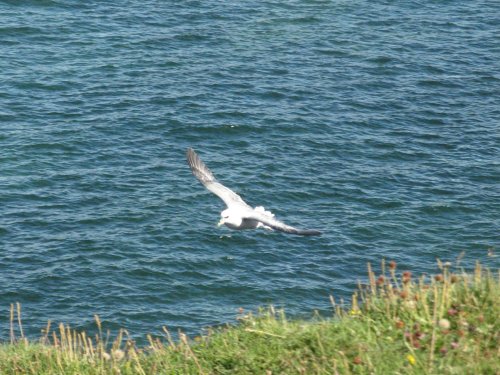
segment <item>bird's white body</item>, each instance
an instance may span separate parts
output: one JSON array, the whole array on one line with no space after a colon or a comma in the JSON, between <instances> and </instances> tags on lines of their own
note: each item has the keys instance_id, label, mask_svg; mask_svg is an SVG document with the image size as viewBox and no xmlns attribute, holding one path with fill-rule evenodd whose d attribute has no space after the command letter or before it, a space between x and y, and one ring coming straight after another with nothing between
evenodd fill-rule
<instances>
[{"instance_id":1,"label":"bird's white body","mask_svg":"<svg viewBox=\"0 0 500 375\"><path fill-rule=\"evenodd\" d=\"M254 229L262 227L269 230L274 230L272 228L255 219L248 218L244 218L241 211L229 208L221 212L221 219L218 224L219 226L224 225L232 229ZM270 211L266 211L263 206L257 206L254 210L268 216L271 220L274 216Z\"/></svg>"}]
</instances>

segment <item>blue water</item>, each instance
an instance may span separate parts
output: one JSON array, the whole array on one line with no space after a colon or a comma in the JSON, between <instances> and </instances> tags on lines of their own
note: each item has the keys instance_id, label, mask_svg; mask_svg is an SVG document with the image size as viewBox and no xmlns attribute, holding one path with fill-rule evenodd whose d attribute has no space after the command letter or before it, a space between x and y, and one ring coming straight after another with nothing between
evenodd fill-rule
<instances>
[{"instance_id":1,"label":"blue water","mask_svg":"<svg viewBox=\"0 0 500 375\"><path fill-rule=\"evenodd\" d=\"M395 259L403 271L437 273L436 258L470 268L475 260L497 268L500 226L500 38L500 3L492 1L234 1L182 2L36 0L0 1L0 339L9 340L9 303L21 302L25 333L36 338L49 319L92 330L94 313L100 316L106 329L124 328L140 340L147 333L160 333L162 325L194 334L209 326L233 322L239 307L250 310L271 304L282 307L292 316L311 316L314 310L330 315L329 294L348 299L358 280L365 279L367 261L377 267L382 259ZM193 147L220 180L239 193L252 205L263 205L287 224L324 231L321 237L300 237L262 231L237 232L215 227L224 204L194 179L185 160L186 147Z\"/></svg>"}]
</instances>

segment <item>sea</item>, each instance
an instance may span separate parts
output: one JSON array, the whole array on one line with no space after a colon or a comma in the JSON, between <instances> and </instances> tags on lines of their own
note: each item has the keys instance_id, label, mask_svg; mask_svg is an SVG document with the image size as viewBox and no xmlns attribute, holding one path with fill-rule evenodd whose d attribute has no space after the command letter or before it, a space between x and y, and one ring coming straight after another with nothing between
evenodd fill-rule
<instances>
[{"instance_id":1,"label":"sea","mask_svg":"<svg viewBox=\"0 0 500 375\"><path fill-rule=\"evenodd\" d=\"M347 305L358 284L367 282L367 264L379 275L382 262L396 261L398 270L429 277L441 271L438 260L457 272L471 270L477 261L493 270L499 267L500 219L500 1L421 1L307 0L264 1L0 0L0 341L9 342L12 333L38 339L49 321L93 333L97 314L104 330L114 333L125 328L131 337L143 343L147 334L162 335L162 328L191 335L203 334L208 328L237 323L239 315L274 306L293 318L332 317L331 296ZM198 183L186 161L186 149L193 148L221 182L239 194L252 206L264 206L285 223L299 228L321 230L323 236L307 237L263 230L235 231L217 225L224 203ZM16 322L11 328L10 305L20 303L22 331Z\"/></svg>"}]
</instances>

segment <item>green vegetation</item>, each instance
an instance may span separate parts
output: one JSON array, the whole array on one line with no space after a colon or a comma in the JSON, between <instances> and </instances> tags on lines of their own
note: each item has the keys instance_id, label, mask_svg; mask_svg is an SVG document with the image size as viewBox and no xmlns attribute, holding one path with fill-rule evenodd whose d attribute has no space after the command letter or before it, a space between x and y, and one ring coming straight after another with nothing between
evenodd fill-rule
<instances>
[{"instance_id":1,"label":"green vegetation","mask_svg":"<svg viewBox=\"0 0 500 375\"><path fill-rule=\"evenodd\" d=\"M37 342L29 342L24 337L12 338L12 343L0 346L0 374L266 374L500 374L499 323L500 277L487 270L482 270L479 263L472 274L455 274L439 263L442 273L429 277L413 278L410 272L398 273L394 261L386 265L382 263L382 275L375 275L369 266L369 284L359 286L349 310L337 305L332 296L332 302L335 313L332 319L316 318L310 321L288 320L282 312L271 308L256 315L242 313L237 325L211 331L206 336L189 339L183 334L174 342L166 328L164 339L149 337L149 346L138 349L123 330L113 343L106 344L102 334L91 337L62 325L54 331L47 327L46 334ZM11 309L12 330L22 331L19 307ZM102 326L96 316L96 321L100 332Z\"/></svg>"}]
</instances>

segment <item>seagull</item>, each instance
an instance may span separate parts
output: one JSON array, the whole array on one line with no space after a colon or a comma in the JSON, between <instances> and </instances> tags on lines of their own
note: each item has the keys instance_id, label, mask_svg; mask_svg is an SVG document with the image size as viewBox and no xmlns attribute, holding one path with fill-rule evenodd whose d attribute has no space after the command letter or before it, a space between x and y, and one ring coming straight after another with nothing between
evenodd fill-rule
<instances>
[{"instance_id":1,"label":"seagull","mask_svg":"<svg viewBox=\"0 0 500 375\"><path fill-rule=\"evenodd\" d=\"M187 148L187 161L195 177L210 191L219 197L226 204L227 208L221 212L221 219L218 224L218 226L224 225L231 229L241 230L246 229L264 228L270 230L275 230L290 234L309 236L321 235L321 232L314 230L303 230L295 228L275 219L273 214L260 206L253 208L246 203L240 196L230 189L218 182L212 173L192 148Z\"/></svg>"}]
</instances>

